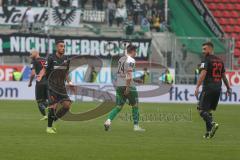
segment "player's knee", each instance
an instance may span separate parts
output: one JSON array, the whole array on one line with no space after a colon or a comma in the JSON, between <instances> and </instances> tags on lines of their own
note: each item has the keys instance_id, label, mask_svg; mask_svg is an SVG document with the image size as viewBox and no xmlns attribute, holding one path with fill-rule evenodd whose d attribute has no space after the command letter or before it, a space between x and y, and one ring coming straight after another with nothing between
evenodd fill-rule
<instances>
[{"instance_id":1,"label":"player's knee","mask_svg":"<svg viewBox=\"0 0 240 160\"><path fill-rule=\"evenodd\" d=\"M205 117L205 116L209 115L208 111L202 110L199 111L201 117Z\"/></svg>"},{"instance_id":2,"label":"player's knee","mask_svg":"<svg viewBox=\"0 0 240 160\"><path fill-rule=\"evenodd\" d=\"M71 101L64 101L62 104L64 108L70 109L71 103Z\"/></svg>"},{"instance_id":3,"label":"player's knee","mask_svg":"<svg viewBox=\"0 0 240 160\"><path fill-rule=\"evenodd\" d=\"M203 110L199 110L199 114L202 118L204 114L204 111Z\"/></svg>"},{"instance_id":4,"label":"player's knee","mask_svg":"<svg viewBox=\"0 0 240 160\"><path fill-rule=\"evenodd\" d=\"M42 100L38 100L40 101L37 101L39 108L43 108L43 109L47 108L47 104L46 101Z\"/></svg>"},{"instance_id":5,"label":"player's knee","mask_svg":"<svg viewBox=\"0 0 240 160\"><path fill-rule=\"evenodd\" d=\"M49 104L49 107L48 108L52 109L56 109L57 107L57 103L53 104Z\"/></svg>"}]
</instances>

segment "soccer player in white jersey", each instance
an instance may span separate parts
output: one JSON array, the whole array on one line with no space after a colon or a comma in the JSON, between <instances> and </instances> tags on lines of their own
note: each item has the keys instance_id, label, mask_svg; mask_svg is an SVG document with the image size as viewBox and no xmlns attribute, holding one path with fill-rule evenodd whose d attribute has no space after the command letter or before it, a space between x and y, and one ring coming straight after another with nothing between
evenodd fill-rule
<instances>
[{"instance_id":1,"label":"soccer player in white jersey","mask_svg":"<svg viewBox=\"0 0 240 160\"><path fill-rule=\"evenodd\" d=\"M112 110L109 115L108 118L104 124L105 130L108 131L110 127L112 121L121 110L127 100L132 107L132 114L134 126L133 130L136 131L145 131L145 129L142 129L139 125L139 117L138 98L138 94L135 86L132 73L133 74L135 67L135 61L134 57L136 56L136 51L137 47L133 45L129 44L127 48L127 54L120 58L118 62L117 78L116 99L116 105Z\"/></svg>"}]
</instances>

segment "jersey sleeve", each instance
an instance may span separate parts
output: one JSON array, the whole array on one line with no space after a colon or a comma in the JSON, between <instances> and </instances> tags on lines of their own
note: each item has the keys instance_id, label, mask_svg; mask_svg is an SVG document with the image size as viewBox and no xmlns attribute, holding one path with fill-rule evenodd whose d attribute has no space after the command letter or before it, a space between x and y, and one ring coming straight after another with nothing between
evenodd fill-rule
<instances>
[{"instance_id":1,"label":"jersey sleeve","mask_svg":"<svg viewBox=\"0 0 240 160\"><path fill-rule=\"evenodd\" d=\"M34 63L35 62L31 61L30 68L32 71L34 68Z\"/></svg>"},{"instance_id":2,"label":"jersey sleeve","mask_svg":"<svg viewBox=\"0 0 240 160\"><path fill-rule=\"evenodd\" d=\"M225 67L223 61L222 63L222 67L223 65L221 73L224 74L225 72Z\"/></svg>"},{"instance_id":3,"label":"jersey sleeve","mask_svg":"<svg viewBox=\"0 0 240 160\"><path fill-rule=\"evenodd\" d=\"M200 72L203 70L209 71L208 70L209 63L207 59L206 59L202 61L200 67Z\"/></svg>"},{"instance_id":4,"label":"jersey sleeve","mask_svg":"<svg viewBox=\"0 0 240 160\"><path fill-rule=\"evenodd\" d=\"M66 55L67 64L67 68L68 72L70 68L70 62L71 62L69 57L67 56Z\"/></svg>"},{"instance_id":5,"label":"jersey sleeve","mask_svg":"<svg viewBox=\"0 0 240 160\"><path fill-rule=\"evenodd\" d=\"M49 71L52 70L54 66L53 65L53 60L52 56L49 56L46 61L44 66L48 72Z\"/></svg>"},{"instance_id":6,"label":"jersey sleeve","mask_svg":"<svg viewBox=\"0 0 240 160\"><path fill-rule=\"evenodd\" d=\"M133 72L135 67L135 60L133 59L128 59L127 64L127 71L129 72Z\"/></svg>"},{"instance_id":7,"label":"jersey sleeve","mask_svg":"<svg viewBox=\"0 0 240 160\"><path fill-rule=\"evenodd\" d=\"M36 67L36 61L34 60L32 60L30 66L31 70L34 70Z\"/></svg>"}]
</instances>

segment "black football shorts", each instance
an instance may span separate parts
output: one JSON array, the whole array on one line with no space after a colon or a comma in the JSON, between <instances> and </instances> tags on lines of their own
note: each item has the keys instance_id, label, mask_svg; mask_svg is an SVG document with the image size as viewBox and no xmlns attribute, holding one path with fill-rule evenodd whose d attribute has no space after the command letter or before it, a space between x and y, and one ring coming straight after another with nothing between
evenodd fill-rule
<instances>
[{"instance_id":1,"label":"black football shorts","mask_svg":"<svg viewBox=\"0 0 240 160\"><path fill-rule=\"evenodd\" d=\"M204 89L203 90L200 96L198 105L198 109L201 110L207 111L212 110L216 110L219 100L221 92L221 90Z\"/></svg>"}]
</instances>

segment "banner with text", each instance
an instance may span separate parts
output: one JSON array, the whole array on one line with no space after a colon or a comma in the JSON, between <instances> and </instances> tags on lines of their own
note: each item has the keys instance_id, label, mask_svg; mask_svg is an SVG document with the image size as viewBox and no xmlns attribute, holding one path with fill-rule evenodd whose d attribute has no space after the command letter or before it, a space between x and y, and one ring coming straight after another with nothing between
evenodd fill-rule
<instances>
[{"instance_id":1,"label":"banner with text","mask_svg":"<svg viewBox=\"0 0 240 160\"><path fill-rule=\"evenodd\" d=\"M195 87L194 85L174 85L170 90L168 93L162 95L151 97L152 96L145 97L141 96L142 91L143 92L150 91L156 89L158 86L143 85L143 86L136 87L139 93L139 101L141 102L156 103L192 103L196 104L198 100L197 99L194 95ZM35 89L34 84L32 87L28 87L28 83L26 82L0 82L0 99L3 100L34 100L35 96ZM219 103L222 104L240 104L240 88L238 87L233 87L232 90L233 88L232 96L231 94L228 98L225 93L226 89L224 87L220 98ZM83 84L80 84L88 88L94 89L97 91L106 91L115 94L115 90L113 86L110 84L104 84L100 85L95 83L87 83ZM75 96L71 96L71 99L75 101L97 101L97 99L92 98L79 95L73 95Z\"/></svg>"},{"instance_id":2,"label":"banner with text","mask_svg":"<svg viewBox=\"0 0 240 160\"><path fill-rule=\"evenodd\" d=\"M70 55L91 56L95 56L103 58L110 58L117 55L123 55L125 52L125 48L122 46L130 43L138 47L137 54L136 58L144 60L147 60L150 52L151 39L132 39L131 42L127 40L120 38L96 37L88 37L66 36L53 36L47 37L46 35L32 34L24 34L16 33L12 34L5 35L0 33L0 55L28 55L33 49L39 51L44 57L47 53L52 55L55 51L55 42L60 39L65 41L65 55Z\"/></svg>"},{"instance_id":3,"label":"banner with text","mask_svg":"<svg viewBox=\"0 0 240 160\"><path fill-rule=\"evenodd\" d=\"M42 24L48 23L52 26L66 26L79 27L81 14L81 10L74 8L68 9L55 7L57 8L50 8L50 10L46 7L33 7L31 8L35 21L35 23L44 23ZM11 7L4 5L0 8L0 24L9 25L19 25L23 22L24 22L26 11L27 13L28 7ZM48 16L48 13L50 13L50 16Z\"/></svg>"}]
</instances>

